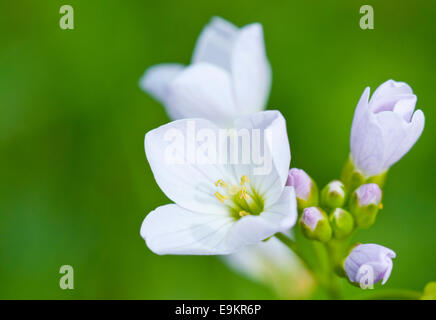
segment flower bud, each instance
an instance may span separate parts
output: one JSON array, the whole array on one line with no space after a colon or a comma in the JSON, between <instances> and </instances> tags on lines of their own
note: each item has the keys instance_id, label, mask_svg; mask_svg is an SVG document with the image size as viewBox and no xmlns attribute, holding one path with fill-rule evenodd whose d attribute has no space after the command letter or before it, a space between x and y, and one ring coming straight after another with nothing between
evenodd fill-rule
<instances>
[{"instance_id":1,"label":"flower bud","mask_svg":"<svg viewBox=\"0 0 436 320\"><path fill-rule=\"evenodd\" d=\"M318 188L316 184L304 170L295 168L292 168L289 172L287 181L285 186L293 186L295 190L297 201L298 210L301 211L306 208L312 206L318 205Z\"/></svg>"},{"instance_id":2,"label":"flower bud","mask_svg":"<svg viewBox=\"0 0 436 320\"><path fill-rule=\"evenodd\" d=\"M350 210L354 217L356 225L362 228L367 228L371 226L375 221L376 216L381 205L382 192L379 186L373 182L369 184L364 184L354 191L350 200Z\"/></svg>"},{"instance_id":3,"label":"flower bud","mask_svg":"<svg viewBox=\"0 0 436 320\"><path fill-rule=\"evenodd\" d=\"M338 208L342 207L344 205L346 197L346 192L344 184L338 180L334 180L325 186L321 192L321 204L326 207L331 209Z\"/></svg>"},{"instance_id":4,"label":"flower bud","mask_svg":"<svg viewBox=\"0 0 436 320\"><path fill-rule=\"evenodd\" d=\"M391 273L393 267L392 258L396 257L395 252L383 246L375 244L360 244L355 247L346 258L344 264L344 268L347 276L350 282L362 285L372 286L374 284L382 280L382 284L385 284Z\"/></svg>"},{"instance_id":5,"label":"flower bud","mask_svg":"<svg viewBox=\"0 0 436 320\"><path fill-rule=\"evenodd\" d=\"M326 242L330 240L332 235L332 230L329 223L327 216L323 210L317 207L310 207L304 209L300 222L302 229L304 235L308 238L313 240L317 240L322 242Z\"/></svg>"},{"instance_id":6,"label":"flower bud","mask_svg":"<svg viewBox=\"0 0 436 320\"><path fill-rule=\"evenodd\" d=\"M351 157L355 165L367 178L384 173L394 164L398 161L409 151L419 138L424 128L425 120L424 113L420 110L415 110L417 98L410 86L403 82L388 80L377 88L370 99L370 87L365 89L357 105L354 115L350 139Z\"/></svg>"},{"instance_id":7,"label":"flower bud","mask_svg":"<svg viewBox=\"0 0 436 320\"><path fill-rule=\"evenodd\" d=\"M331 214L329 219L330 221L331 227L333 231L334 238L338 239L342 239L350 235L354 228L354 220L351 214L347 211L341 208L336 208Z\"/></svg>"},{"instance_id":8,"label":"flower bud","mask_svg":"<svg viewBox=\"0 0 436 320\"><path fill-rule=\"evenodd\" d=\"M424 292L421 298L421 300L436 300L436 282L429 282L424 289Z\"/></svg>"}]
</instances>

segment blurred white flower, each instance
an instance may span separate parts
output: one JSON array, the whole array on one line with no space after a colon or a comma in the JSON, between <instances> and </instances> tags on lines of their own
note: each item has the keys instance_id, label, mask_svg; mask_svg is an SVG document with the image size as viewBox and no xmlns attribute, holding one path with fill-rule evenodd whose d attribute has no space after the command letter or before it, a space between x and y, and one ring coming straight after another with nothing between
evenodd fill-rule
<instances>
[{"instance_id":1,"label":"blurred white flower","mask_svg":"<svg viewBox=\"0 0 436 320\"><path fill-rule=\"evenodd\" d=\"M397 82L392 80L388 80L376 89L376 90L369 101L370 90L369 87L365 89L356 108L352 126L350 143L351 147L351 157L354 164L366 177L374 176L382 173L386 171L406 154L420 137L424 127L424 113L420 110L414 111L417 98L414 94L410 86L403 82Z\"/></svg>"},{"instance_id":2,"label":"blurred white flower","mask_svg":"<svg viewBox=\"0 0 436 320\"><path fill-rule=\"evenodd\" d=\"M247 246L240 251L236 253L222 257L223 261L234 270L239 273L272 288L281 299L302 299L308 297L312 292L314 285L314 280L310 274L303 266L299 260L289 248L277 239L273 237L268 240L253 245Z\"/></svg>"},{"instance_id":3,"label":"blurred white flower","mask_svg":"<svg viewBox=\"0 0 436 320\"><path fill-rule=\"evenodd\" d=\"M179 164L167 162L167 145L180 144L180 150L185 148L185 141L170 141L164 136L171 130L179 130L185 133L188 122L193 120L199 129L205 128L214 132L220 131L219 127L207 120L201 119L175 121L148 132L145 138L145 152L157 183L165 194L176 203L159 207L147 215L142 225L140 233L149 248L157 254L229 254L241 249L245 245L259 242L279 232L287 231L295 224L297 217L296 199L293 187L285 186L291 158L285 120L279 111L265 111L254 115L241 118L234 122L234 127L252 131L259 130L262 135L267 130L270 134L270 138L265 138L266 144L265 150L272 161L271 171L267 174L254 174L254 165L252 161L248 164L194 163L186 161ZM201 144L189 138L186 142L187 146L202 153Z\"/></svg>"},{"instance_id":4,"label":"blurred white flower","mask_svg":"<svg viewBox=\"0 0 436 320\"><path fill-rule=\"evenodd\" d=\"M262 26L258 23L250 24L239 29L228 21L215 16L199 35L190 66L172 63L155 65L149 68L140 80L141 88L163 104L172 120L187 118L204 118L223 126L231 124L238 117L258 112L264 109L269 95L271 84L271 69L265 51Z\"/></svg>"}]
</instances>

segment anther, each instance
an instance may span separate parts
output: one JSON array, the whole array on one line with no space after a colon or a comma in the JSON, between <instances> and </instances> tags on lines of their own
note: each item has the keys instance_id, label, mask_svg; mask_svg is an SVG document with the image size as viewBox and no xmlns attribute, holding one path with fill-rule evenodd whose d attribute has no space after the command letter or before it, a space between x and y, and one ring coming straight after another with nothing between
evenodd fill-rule
<instances>
[{"instance_id":1,"label":"anther","mask_svg":"<svg viewBox=\"0 0 436 320\"><path fill-rule=\"evenodd\" d=\"M247 212L242 210L242 211L239 212L239 216L241 217L246 216L251 214Z\"/></svg>"},{"instance_id":2,"label":"anther","mask_svg":"<svg viewBox=\"0 0 436 320\"><path fill-rule=\"evenodd\" d=\"M226 188L228 187L226 186L228 186L226 182L221 179L220 179L216 181L215 184L216 187L220 186Z\"/></svg>"},{"instance_id":3,"label":"anther","mask_svg":"<svg viewBox=\"0 0 436 320\"><path fill-rule=\"evenodd\" d=\"M241 178L241 186L245 184L245 183L249 183L250 181L247 175L243 175Z\"/></svg>"},{"instance_id":4,"label":"anther","mask_svg":"<svg viewBox=\"0 0 436 320\"><path fill-rule=\"evenodd\" d=\"M248 200L250 198L248 194L247 195L246 186L243 186L240 191L240 199L245 198L243 199Z\"/></svg>"},{"instance_id":5,"label":"anther","mask_svg":"<svg viewBox=\"0 0 436 320\"><path fill-rule=\"evenodd\" d=\"M215 197L222 203L224 203L225 200L228 200L229 197L225 195L220 194L219 192L215 192Z\"/></svg>"}]
</instances>

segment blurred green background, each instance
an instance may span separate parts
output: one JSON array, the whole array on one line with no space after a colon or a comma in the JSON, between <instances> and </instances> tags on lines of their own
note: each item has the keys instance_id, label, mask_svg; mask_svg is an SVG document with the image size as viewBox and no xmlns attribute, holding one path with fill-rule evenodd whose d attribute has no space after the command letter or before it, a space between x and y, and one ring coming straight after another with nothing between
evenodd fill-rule
<instances>
[{"instance_id":1,"label":"blurred green background","mask_svg":"<svg viewBox=\"0 0 436 320\"><path fill-rule=\"evenodd\" d=\"M189 62L197 36L212 15L219 15L240 26L253 22L261 22L264 28L267 53L273 68L273 86L268 106L281 111L287 119L293 166L305 168L321 185L338 176L349 151L349 131L355 106L365 86L376 87L389 78L409 83L418 96L417 106L426 114L426 127L419 142L390 172L385 190L384 207L374 228L357 233L356 241L379 243L395 250L394 270L386 288L407 288L421 290L428 281L436 279L435 228L436 201L434 197L435 121L436 7L435 1L255 1L251 0L189 1L0 1L0 7L0 298L157 299L264 299L277 298L272 290L232 272L217 257L157 256L148 250L139 234L141 222L149 211L169 201L156 185L144 155L143 140L145 132L169 121L164 109L138 88L138 80L146 68L160 62ZM364 4L372 4L375 12L375 30L359 29L359 7ZM59 267L64 264L73 265L75 272L75 290L59 289ZM75 30L61 30L59 9L62 4L71 4L75 11ZM343 283L348 299L362 292Z\"/></svg>"}]
</instances>

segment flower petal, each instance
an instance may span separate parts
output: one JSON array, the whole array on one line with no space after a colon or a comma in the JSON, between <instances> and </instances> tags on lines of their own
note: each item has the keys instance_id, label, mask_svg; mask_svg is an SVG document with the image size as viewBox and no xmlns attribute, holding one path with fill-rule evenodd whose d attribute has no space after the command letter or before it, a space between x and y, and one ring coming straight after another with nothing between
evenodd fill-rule
<instances>
[{"instance_id":1,"label":"flower petal","mask_svg":"<svg viewBox=\"0 0 436 320\"><path fill-rule=\"evenodd\" d=\"M401 115L406 122L410 122L413 113L415 109L417 98L415 95L410 95L396 102L394 106L392 111Z\"/></svg>"},{"instance_id":2,"label":"flower petal","mask_svg":"<svg viewBox=\"0 0 436 320\"><path fill-rule=\"evenodd\" d=\"M266 239L278 232L284 232L290 229L295 224L297 217L297 211L295 193L293 187L285 187L282 194L276 203L257 216L252 215L244 217L237 221L233 228L230 231L230 237L234 239L231 241L236 243L241 242L245 244L253 244Z\"/></svg>"},{"instance_id":3,"label":"flower petal","mask_svg":"<svg viewBox=\"0 0 436 320\"><path fill-rule=\"evenodd\" d=\"M248 114L260 111L264 109L270 92L271 84L271 68L266 56L262 26L258 22L241 28L235 40L232 55L232 76L235 90L236 104L244 114Z\"/></svg>"},{"instance_id":4,"label":"flower petal","mask_svg":"<svg viewBox=\"0 0 436 320\"><path fill-rule=\"evenodd\" d=\"M251 139L251 156L252 162L248 165L236 165L235 168L237 175L247 174L253 186L257 192L264 196L266 207L274 203L280 196L287 180L291 157L290 149L286 127L286 121L279 111L272 110L257 113L246 117L242 117L235 121L235 127L239 130L248 130ZM242 149L239 153L243 153Z\"/></svg>"},{"instance_id":5,"label":"flower petal","mask_svg":"<svg viewBox=\"0 0 436 320\"><path fill-rule=\"evenodd\" d=\"M345 260L344 265L345 270L348 277L351 282L360 283L362 276L368 277L369 275L373 276L372 282L376 283L383 279L382 285L386 282L390 275L393 267L392 258L396 257L395 252L388 248L375 244L360 244L354 248ZM367 274L369 267L371 271L371 274Z\"/></svg>"},{"instance_id":6,"label":"flower petal","mask_svg":"<svg viewBox=\"0 0 436 320\"><path fill-rule=\"evenodd\" d=\"M232 172L218 162L218 157L214 152L218 148L213 144L218 134L218 127L208 120L200 119L186 119L175 121L148 132L145 137L145 152L156 181L163 192L174 202L186 209L199 212L228 214L227 210L214 195L217 190L215 183L218 179L222 179L230 183L235 183ZM197 138L201 132L212 137L210 141L201 141ZM211 142L210 150L203 147L204 142Z\"/></svg>"},{"instance_id":7,"label":"flower petal","mask_svg":"<svg viewBox=\"0 0 436 320\"><path fill-rule=\"evenodd\" d=\"M234 39L239 29L231 23L219 17L213 17L209 23L203 30L198 38L192 59L192 63L207 62L222 68L230 72L231 69L230 62L231 53Z\"/></svg>"},{"instance_id":8,"label":"flower petal","mask_svg":"<svg viewBox=\"0 0 436 320\"><path fill-rule=\"evenodd\" d=\"M272 238L254 245L250 245L239 252L226 256L224 256L224 260L227 264L240 273L245 274L257 280L263 280L271 274L271 268L280 273L276 275L278 277L291 270L291 273L297 267L299 267L299 262L294 253L280 241L274 237Z\"/></svg>"},{"instance_id":9,"label":"flower petal","mask_svg":"<svg viewBox=\"0 0 436 320\"><path fill-rule=\"evenodd\" d=\"M364 172L368 177L382 172L385 170L383 161L385 145L381 134L381 130L378 124L373 120L373 116L369 108L368 101L370 90L367 86L360 99L356 108L353 120L351 132L350 143L351 155L354 165Z\"/></svg>"},{"instance_id":10,"label":"flower petal","mask_svg":"<svg viewBox=\"0 0 436 320\"><path fill-rule=\"evenodd\" d=\"M159 64L148 68L144 74L140 79L139 85L143 90L149 94L154 98L163 104L165 104L168 96L168 87L170 82L178 75L182 72L185 66L181 64L171 63L173 64L167 63L169 64Z\"/></svg>"},{"instance_id":11,"label":"flower petal","mask_svg":"<svg viewBox=\"0 0 436 320\"><path fill-rule=\"evenodd\" d=\"M371 98L370 105L373 112L383 111L390 110L392 111L393 105L401 96L408 96L413 95L413 91L407 83L403 82L397 82L393 80L388 80L379 86L374 92Z\"/></svg>"},{"instance_id":12,"label":"flower petal","mask_svg":"<svg viewBox=\"0 0 436 320\"><path fill-rule=\"evenodd\" d=\"M279 232L283 232L288 230L292 228L295 224L297 220L298 216L297 204L295 191L294 187L286 186L283 191L279 199L272 205L270 207L266 207L264 212L260 216L268 220L273 224L279 225Z\"/></svg>"},{"instance_id":13,"label":"flower petal","mask_svg":"<svg viewBox=\"0 0 436 320\"><path fill-rule=\"evenodd\" d=\"M218 215L193 212L182 208L174 204L160 206L155 210L149 213L143 222L140 232L150 250L157 254L179 254L188 255L192 254L201 255L224 254L234 252L236 244L226 241L226 236L235 221L229 217Z\"/></svg>"},{"instance_id":14,"label":"flower petal","mask_svg":"<svg viewBox=\"0 0 436 320\"><path fill-rule=\"evenodd\" d=\"M383 167L388 168L401 159L413 146L419 138L424 128L425 120L423 112L421 110L417 110L413 115L411 122L409 123L405 121L402 115L394 112L382 112L376 115L377 120L385 142L385 152L383 162Z\"/></svg>"},{"instance_id":15,"label":"flower petal","mask_svg":"<svg viewBox=\"0 0 436 320\"><path fill-rule=\"evenodd\" d=\"M205 63L198 63L188 67L172 81L168 88L169 95L166 106L170 115L173 119L190 118L203 118L211 120L221 125L232 123L233 119L237 117L232 90L230 77L228 73L222 69L211 64Z\"/></svg>"}]
</instances>

